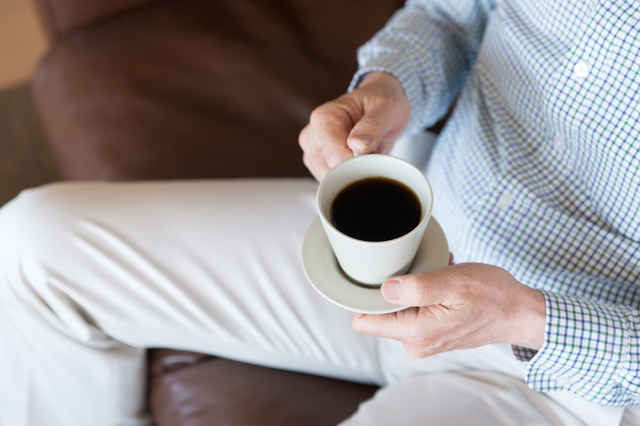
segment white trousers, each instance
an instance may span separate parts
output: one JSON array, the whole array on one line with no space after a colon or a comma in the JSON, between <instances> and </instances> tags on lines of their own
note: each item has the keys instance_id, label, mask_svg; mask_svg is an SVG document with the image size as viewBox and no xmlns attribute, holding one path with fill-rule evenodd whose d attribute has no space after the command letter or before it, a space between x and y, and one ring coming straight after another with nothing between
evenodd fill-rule
<instances>
[{"instance_id":1,"label":"white trousers","mask_svg":"<svg viewBox=\"0 0 640 426\"><path fill-rule=\"evenodd\" d=\"M523 381L524 366L514 358L508 346L498 345L448 353L421 360L410 358L398 343L355 333L350 327L351 313L326 301L310 286L303 273L299 254L303 235L316 214L314 204L316 183L306 179L274 179L139 183L63 183L26 191L0 210L0 426L149 425L145 408L145 347L165 347L197 351L268 366L387 386L343 425L488 424L619 425L624 410L596 407L568 394L546 395L529 390Z\"/></svg>"}]
</instances>

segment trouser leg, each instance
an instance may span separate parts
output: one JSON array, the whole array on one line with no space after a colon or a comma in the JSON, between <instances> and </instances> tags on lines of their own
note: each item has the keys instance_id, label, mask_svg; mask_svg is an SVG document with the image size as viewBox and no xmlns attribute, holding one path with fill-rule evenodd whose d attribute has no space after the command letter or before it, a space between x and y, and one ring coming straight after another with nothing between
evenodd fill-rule
<instances>
[{"instance_id":1,"label":"trouser leg","mask_svg":"<svg viewBox=\"0 0 640 426\"><path fill-rule=\"evenodd\" d=\"M28 191L0 211L0 376L9 378L0 382L0 425L83 425L144 424L144 347L169 347L203 352L254 363L364 382L382 383L374 339L351 331L351 314L325 301L310 286L301 270L299 253L303 235L315 215L315 182L303 179L143 183L65 183Z\"/></svg>"},{"instance_id":2,"label":"trouser leg","mask_svg":"<svg viewBox=\"0 0 640 426\"><path fill-rule=\"evenodd\" d=\"M444 373L433 373L426 376L415 376L395 383L377 392L374 398L360 405L358 412L339 426L404 426L423 425L446 426L472 425L477 426L512 425L583 426L590 423L583 423L570 412L541 393L529 389L523 381L509 376L492 372L470 370Z\"/></svg>"}]
</instances>

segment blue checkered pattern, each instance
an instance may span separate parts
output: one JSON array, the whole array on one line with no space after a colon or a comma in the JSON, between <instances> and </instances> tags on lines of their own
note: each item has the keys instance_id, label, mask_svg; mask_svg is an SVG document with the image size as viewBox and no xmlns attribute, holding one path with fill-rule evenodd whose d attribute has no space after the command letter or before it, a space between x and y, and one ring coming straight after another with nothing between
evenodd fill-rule
<instances>
[{"instance_id":1,"label":"blue checkered pattern","mask_svg":"<svg viewBox=\"0 0 640 426\"><path fill-rule=\"evenodd\" d=\"M528 363L526 382L537 391L566 389L604 406L640 405L640 119L640 3L629 1L507 1L410 1L359 53L360 70L353 80L352 89L366 72L379 69L393 74L402 81L412 106L412 117L407 133L414 133L438 121L461 89L457 106L435 148L427 172L435 191L434 215L443 226L458 262L474 261L498 265L510 271L518 280L542 291L548 304L545 343L539 352L515 347L515 355Z\"/></svg>"}]
</instances>

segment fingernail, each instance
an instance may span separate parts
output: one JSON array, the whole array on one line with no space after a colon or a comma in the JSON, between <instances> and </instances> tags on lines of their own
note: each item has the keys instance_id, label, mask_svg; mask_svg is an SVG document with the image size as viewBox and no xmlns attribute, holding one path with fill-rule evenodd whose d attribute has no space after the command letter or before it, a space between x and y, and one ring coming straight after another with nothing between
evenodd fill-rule
<instances>
[{"instance_id":1,"label":"fingernail","mask_svg":"<svg viewBox=\"0 0 640 426\"><path fill-rule=\"evenodd\" d=\"M351 137L352 140L356 140L359 141L366 146L370 145L372 141L372 137L369 135L362 133L357 133Z\"/></svg>"},{"instance_id":2,"label":"fingernail","mask_svg":"<svg viewBox=\"0 0 640 426\"><path fill-rule=\"evenodd\" d=\"M382 288L383 293L384 297L388 300L397 300L401 299L402 295L402 286L401 282L396 280L395 280L385 282Z\"/></svg>"}]
</instances>

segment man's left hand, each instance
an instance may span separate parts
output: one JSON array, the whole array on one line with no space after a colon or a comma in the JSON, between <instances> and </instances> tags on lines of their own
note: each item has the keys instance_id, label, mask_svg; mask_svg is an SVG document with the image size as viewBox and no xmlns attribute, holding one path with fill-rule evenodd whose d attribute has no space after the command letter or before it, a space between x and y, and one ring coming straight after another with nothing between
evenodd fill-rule
<instances>
[{"instance_id":1,"label":"man's left hand","mask_svg":"<svg viewBox=\"0 0 640 426\"><path fill-rule=\"evenodd\" d=\"M401 341L410 355L416 358L422 358L439 353L459 349L467 349L495 343L508 343L538 350L543 345L546 308L543 294L519 282L504 269L492 265L468 263L451 266L433 272L395 277L384 282L380 291L390 303L412 307L395 313L379 315L355 313L351 324L357 332Z\"/></svg>"}]
</instances>

